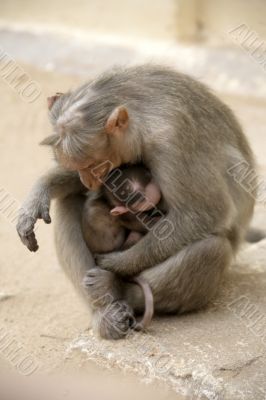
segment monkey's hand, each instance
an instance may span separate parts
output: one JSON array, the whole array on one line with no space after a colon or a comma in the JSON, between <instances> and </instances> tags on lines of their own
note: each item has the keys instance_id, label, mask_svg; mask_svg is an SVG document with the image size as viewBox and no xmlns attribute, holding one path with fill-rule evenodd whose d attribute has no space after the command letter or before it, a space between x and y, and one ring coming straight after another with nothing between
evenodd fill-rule
<instances>
[{"instance_id":1,"label":"monkey's hand","mask_svg":"<svg viewBox=\"0 0 266 400\"><path fill-rule=\"evenodd\" d=\"M80 181L78 173L74 171L69 171L60 166L56 166L40 177L34 185L22 207L19 212L17 227L17 231L24 245L26 245L30 251L38 251L38 246L34 232L34 227L38 219L42 219L47 224L51 223L51 219L49 213L51 199L60 198L64 198L73 193L84 193L84 187Z\"/></svg>"},{"instance_id":2,"label":"monkey's hand","mask_svg":"<svg viewBox=\"0 0 266 400\"><path fill-rule=\"evenodd\" d=\"M113 253L103 254L97 254L96 257L96 263L99 267L103 269L111 272L116 273L123 277L130 277L133 275L131 271L123 265L123 261L122 253L124 252L111 252Z\"/></svg>"},{"instance_id":3,"label":"monkey's hand","mask_svg":"<svg viewBox=\"0 0 266 400\"><path fill-rule=\"evenodd\" d=\"M49 212L50 205L50 201L48 197L44 196L39 198L35 198L27 202L23 205L19 211L19 215L17 224L16 228L22 242L30 251L35 252L37 251L39 247L35 236L34 229L36 223L38 219L43 219L46 224L51 223L51 218Z\"/></svg>"}]
</instances>

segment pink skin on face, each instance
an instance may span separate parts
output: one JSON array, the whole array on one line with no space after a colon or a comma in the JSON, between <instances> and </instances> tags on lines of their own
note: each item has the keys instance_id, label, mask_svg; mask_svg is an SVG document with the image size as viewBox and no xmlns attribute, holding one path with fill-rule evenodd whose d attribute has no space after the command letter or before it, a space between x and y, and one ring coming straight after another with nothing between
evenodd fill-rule
<instances>
[{"instance_id":1,"label":"pink skin on face","mask_svg":"<svg viewBox=\"0 0 266 400\"><path fill-rule=\"evenodd\" d=\"M146 186L144 195L145 199L144 201L136 205L136 210L139 211L146 211L151 209L155 207L159 202L161 198L161 193L158 187L155 183L151 182ZM134 204L133 207L134 209Z\"/></svg>"}]
</instances>

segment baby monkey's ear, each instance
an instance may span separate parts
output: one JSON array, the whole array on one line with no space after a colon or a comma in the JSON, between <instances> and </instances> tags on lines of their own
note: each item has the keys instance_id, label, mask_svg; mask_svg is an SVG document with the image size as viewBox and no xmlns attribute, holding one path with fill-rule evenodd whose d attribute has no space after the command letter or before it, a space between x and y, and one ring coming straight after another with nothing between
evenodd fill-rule
<instances>
[{"instance_id":1,"label":"baby monkey's ear","mask_svg":"<svg viewBox=\"0 0 266 400\"><path fill-rule=\"evenodd\" d=\"M129 118L127 109L123 106L118 106L120 107L115 108L111 114L108 118L108 119L105 126L106 132L109 134L118 134L125 131L128 126L128 124Z\"/></svg>"},{"instance_id":2,"label":"baby monkey's ear","mask_svg":"<svg viewBox=\"0 0 266 400\"><path fill-rule=\"evenodd\" d=\"M54 96L48 97L47 100L48 109L51 110L51 107L52 109L54 103L55 103L57 99L63 95L63 93L59 92L57 92Z\"/></svg>"}]
</instances>

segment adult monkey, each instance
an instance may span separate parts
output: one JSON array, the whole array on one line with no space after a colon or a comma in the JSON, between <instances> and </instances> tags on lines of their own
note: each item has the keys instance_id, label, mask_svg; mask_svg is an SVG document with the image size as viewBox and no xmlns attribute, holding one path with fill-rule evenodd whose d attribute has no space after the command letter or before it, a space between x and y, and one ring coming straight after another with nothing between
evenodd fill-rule
<instances>
[{"instance_id":1,"label":"adult monkey","mask_svg":"<svg viewBox=\"0 0 266 400\"><path fill-rule=\"evenodd\" d=\"M244 162L254 169L253 155L240 127L230 110L201 84L187 76L160 66L145 65L140 67L114 70L87 84L69 93L51 98L51 120L55 133L43 142L53 147L56 160L60 165L38 180L21 210L17 228L23 243L32 251L36 251L38 247L33 231L34 225L38 218L50 223L49 208L51 198L57 198L56 246L60 262L78 289L89 296L94 305L94 324L102 336L108 338L120 338L127 332L132 321L132 311L143 311L143 294L137 285L123 282L117 277L138 275L146 280L151 287L157 312L184 312L197 309L207 304L216 292L225 268L229 265L246 232L254 208L254 195L247 193L228 171ZM115 168L124 163L136 163L141 161L151 170L154 181L159 187L169 209L168 218L173 222L173 232L164 240L150 232L134 246L127 250L99 256L95 267L90 253L83 240L80 223L80 212L84 203L81 193L85 186L92 189L99 186L99 178L107 173L110 165ZM123 307L116 312L111 309L102 318L101 309L106 306L105 293L112 295L114 309L122 298ZM108 167L98 169L98 177L92 174L92 169L106 160L112 163L101 164ZM85 287L80 283L86 274Z\"/></svg>"}]
</instances>

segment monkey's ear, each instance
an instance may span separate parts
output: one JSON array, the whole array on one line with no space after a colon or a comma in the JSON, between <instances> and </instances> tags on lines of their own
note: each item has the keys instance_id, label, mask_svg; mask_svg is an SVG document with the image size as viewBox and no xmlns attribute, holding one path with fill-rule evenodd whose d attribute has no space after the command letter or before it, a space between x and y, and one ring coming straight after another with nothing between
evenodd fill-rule
<instances>
[{"instance_id":1,"label":"monkey's ear","mask_svg":"<svg viewBox=\"0 0 266 400\"><path fill-rule=\"evenodd\" d=\"M55 146L58 142L60 138L57 134L52 134L54 135L51 135L47 137L39 143L41 144L39 145Z\"/></svg>"},{"instance_id":2,"label":"monkey's ear","mask_svg":"<svg viewBox=\"0 0 266 400\"><path fill-rule=\"evenodd\" d=\"M125 131L128 126L128 124L129 118L127 109L123 106L118 106L120 107L115 108L109 117L106 123L105 128L107 133L112 134L117 134L121 132Z\"/></svg>"}]
</instances>

